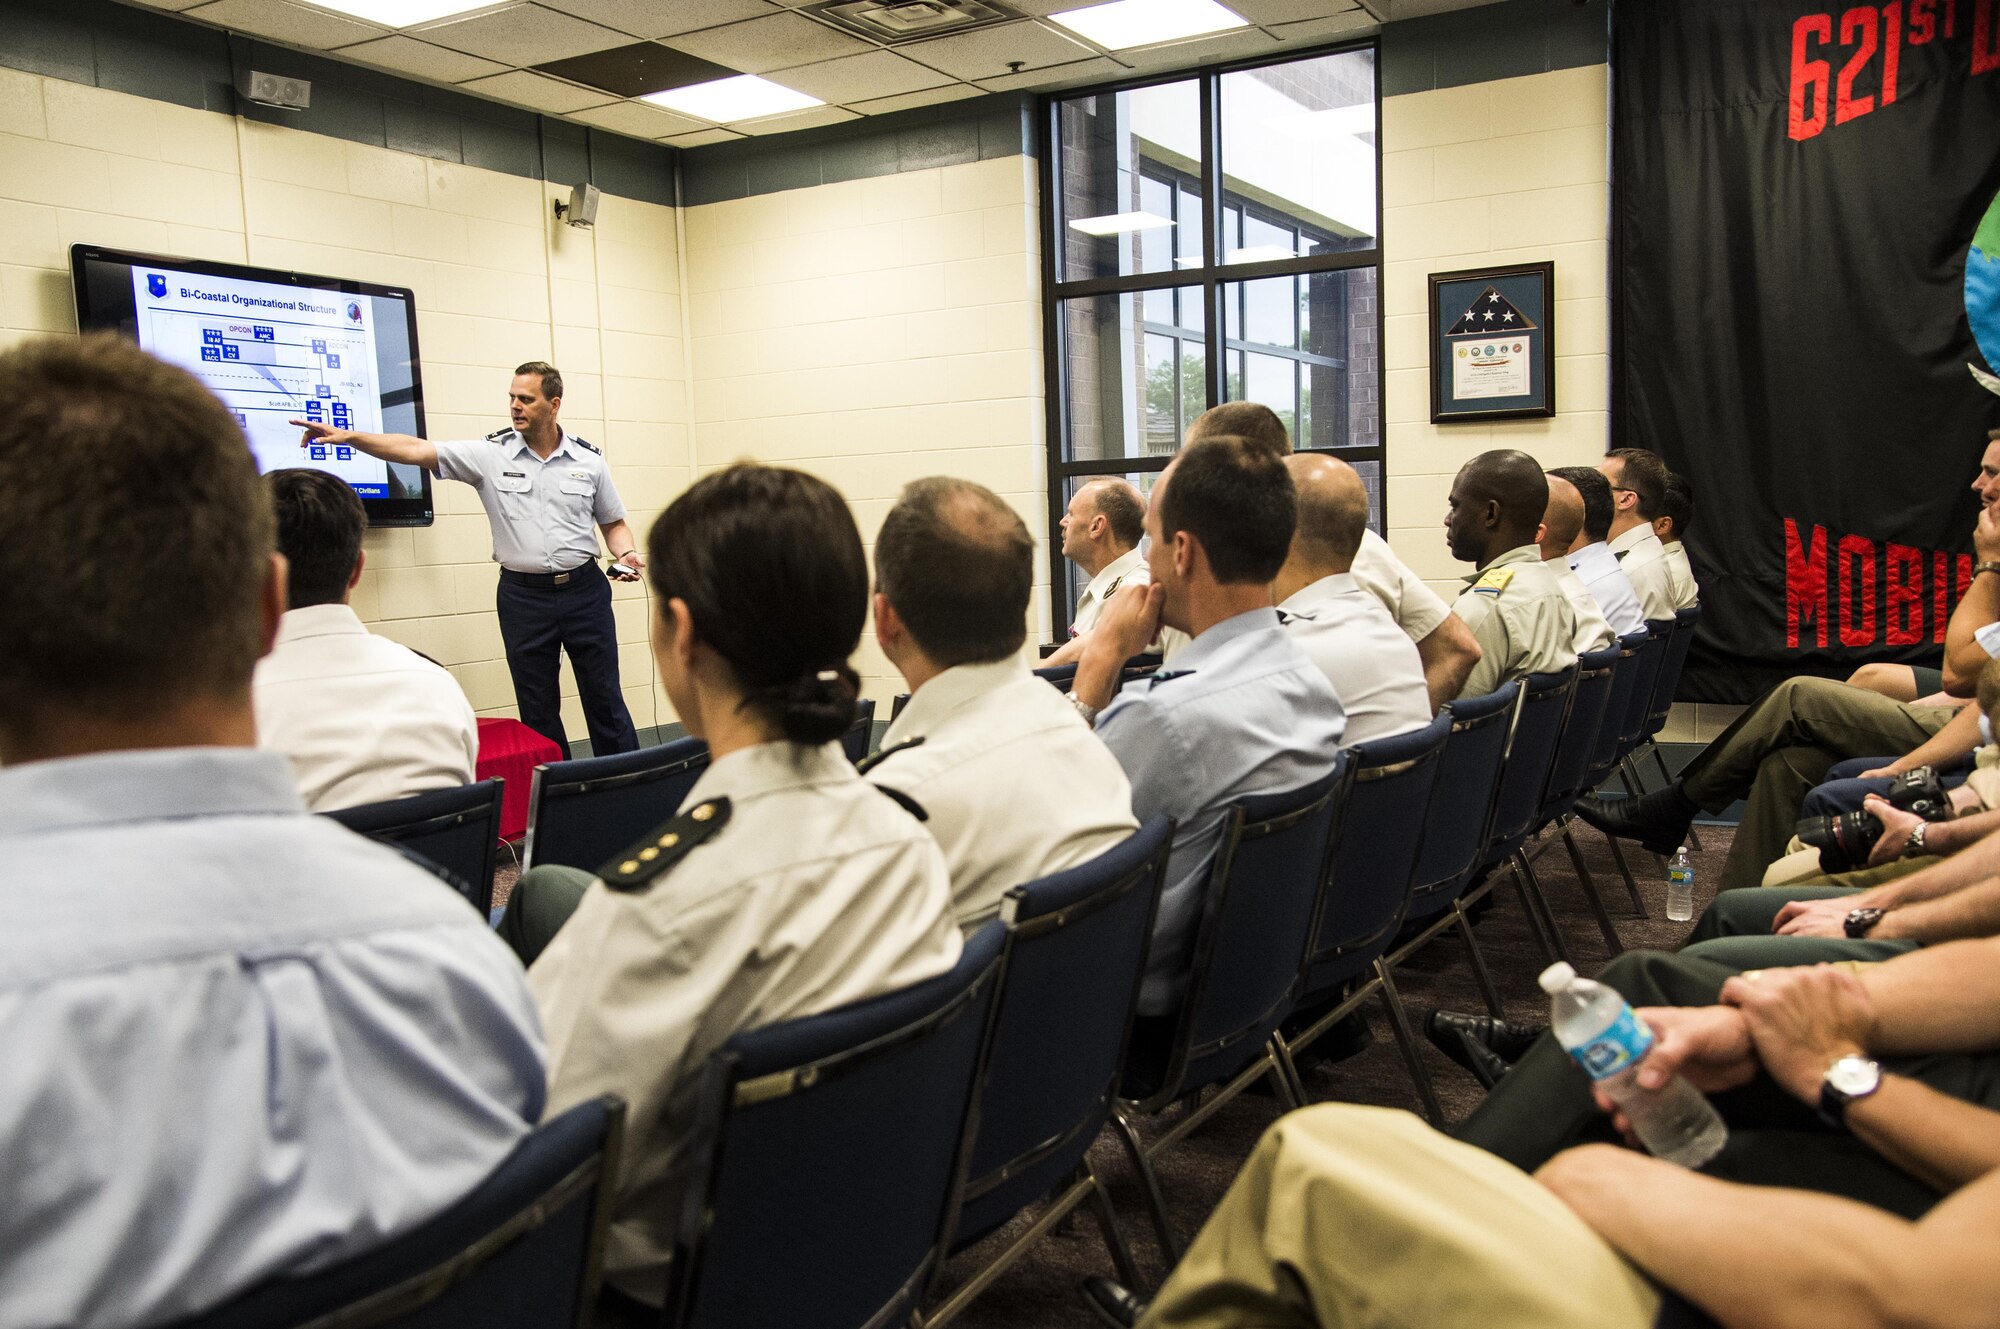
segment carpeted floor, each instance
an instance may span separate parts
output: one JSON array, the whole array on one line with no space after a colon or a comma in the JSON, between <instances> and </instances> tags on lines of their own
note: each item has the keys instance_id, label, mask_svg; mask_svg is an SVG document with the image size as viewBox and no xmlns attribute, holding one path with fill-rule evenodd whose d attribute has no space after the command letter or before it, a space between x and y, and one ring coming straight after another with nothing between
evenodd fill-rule
<instances>
[{"instance_id":1,"label":"carpeted floor","mask_svg":"<svg viewBox=\"0 0 2000 1329\"><path fill-rule=\"evenodd\" d=\"M1102 1240L1086 1206L1034 1247L957 1319L965 1329L1086 1329L1097 1324L1076 1291L1083 1276L1113 1272ZM1158 1174L1181 1242L1192 1238L1280 1107L1271 1097L1243 1094L1158 1163ZM1462 944L1447 931L1395 975L1441 1104L1451 1120L1461 1119L1484 1093L1472 1078L1431 1048L1421 1031L1422 1017L1435 1008L1484 1011ZM1603 892L1622 943L1627 948L1676 949L1692 925L1664 918L1665 877L1661 861L1631 845L1625 851L1647 909L1647 918L1634 916L1605 838L1577 822L1574 833L1587 866ZM1547 1008L1534 980L1546 963L1515 894L1504 880L1475 930L1510 1018L1544 1024ZM1379 1002L1368 1007L1375 1043L1352 1059L1309 1069L1305 1076L1313 1099L1418 1108L1417 1098ZM1560 841L1546 836L1530 848L1535 868L1580 973L1593 974L1610 956ZM1112 1193L1123 1229L1145 1277L1156 1283L1167 1271L1132 1167L1108 1130L1094 1145L1089 1160ZM1006 1247L1034 1218L1033 1210L952 1261L938 1282L934 1305ZM1710 898L1733 833L1731 826L1701 825L1702 848L1696 852L1696 915ZM504 903L518 872L504 854L496 880L496 903Z\"/></svg>"},{"instance_id":2,"label":"carpeted floor","mask_svg":"<svg viewBox=\"0 0 2000 1329\"><path fill-rule=\"evenodd\" d=\"M1031 1250L957 1320L968 1329L1086 1329L1097 1324L1075 1290L1083 1276L1112 1271L1096 1226L1085 1209ZM1227 1188L1260 1134L1280 1113L1272 1098L1244 1095L1227 1106L1158 1164L1159 1175L1179 1237L1189 1241ZM1658 859L1628 845L1626 853L1650 916L1635 918L1603 836L1578 823L1575 834L1587 866L1604 892L1621 941L1628 948L1674 949L1692 925L1664 919L1665 876ZM1534 979L1545 963L1514 892L1503 882L1476 932L1510 1018L1545 1023L1546 1007ZM1364 1054L1307 1072L1308 1088L1316 1101L1348 1101L1417 1109L1417 1099L1379 1003L1369 1012L1376 1040ZM1461 942L1446 933L1397 973L1397 981L1414 1023L1437 1007L1474 1012L1483 1010ZM1610 957L1560 841L1546 840L1547 852L1534 847L1536 871L1580 972L1592 973ZM1166 1271L1135 1176L1122 1149L1107 1131L1092 1148L1091 1163L1113 1192L1123 1229L1146 1276L1157 1281ZM1432 1049L1419 1029L1417 1036L1442 1105L1454 1121L1469 1112L1483 1095L1475 1080ZM1703 849L1695 852L1697 913L1710 897L1733 831L1727 826L1700 828ZM1029 1224L1031 1213L952 1261L939 1284L940 1296L982 1266Z\"/></svg>"}]
</instances>

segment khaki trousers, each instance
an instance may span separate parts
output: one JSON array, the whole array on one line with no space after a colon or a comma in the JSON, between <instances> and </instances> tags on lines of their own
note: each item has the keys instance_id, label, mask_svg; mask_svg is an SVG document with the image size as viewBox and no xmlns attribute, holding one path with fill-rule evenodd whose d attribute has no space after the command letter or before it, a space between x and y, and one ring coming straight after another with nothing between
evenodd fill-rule
<instances>
[{"instance_id":1,"label":"khaki trousers","mask_svg":"<svg viewBox=\"0 0 2000 1329\"><path fill-rule=\"evenodd\" d=\"M1834 763L1848 758L1906 754L1936 733L1956 713L1954 709L1904 705L1867 690L1820 678L1794 678L1779 684L1723 731L1681 773L1682 790L1691 801L1713 813L1742 797L1748 803L1732 842L1718 888L1724 890L1759 886L1766 866L1785 851L1806 793L1823 780Z\"/></svg>"},{"instance_id":2,"label":"khaki trousers","mask_svg":"<svg viewBox=\"0 0 2000 1329\"><path fill-rule=\"evenodd\" d=\"M1141 1329L1414 1329L1532 1325L1539 1329L1651 1329L1660 1304L1660 1293L1554 1196L1514 1166L1435 1131L1407 1111L1331 1103L1290 1113L1272 1126L1153 1303Z\"/></svg>"}]
</instances>

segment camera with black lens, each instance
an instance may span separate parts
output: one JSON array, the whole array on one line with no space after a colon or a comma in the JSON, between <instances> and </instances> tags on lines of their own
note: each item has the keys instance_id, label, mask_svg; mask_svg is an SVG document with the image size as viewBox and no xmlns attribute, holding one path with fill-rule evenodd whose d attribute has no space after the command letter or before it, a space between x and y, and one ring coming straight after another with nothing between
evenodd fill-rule
<instances>
[{"instance_id":1,"label":"camera with black lens","mask_svg":"<svg viewBox=\"0 0 2000 1329\"><path fill-rule=\"evenodd\" d=\"M1818 850L1821 868L1828 873L1847 872L1865 865L1884 829L1881 819L1866 809L1802 819L1797 824L1794 832L1803 844ZM1945 821L1951 817L1949 794L1939 781L1934 767L1924 766L1894 777L1883 796L1893 807L1929 822Z\"/></svg>"}]
</instances>

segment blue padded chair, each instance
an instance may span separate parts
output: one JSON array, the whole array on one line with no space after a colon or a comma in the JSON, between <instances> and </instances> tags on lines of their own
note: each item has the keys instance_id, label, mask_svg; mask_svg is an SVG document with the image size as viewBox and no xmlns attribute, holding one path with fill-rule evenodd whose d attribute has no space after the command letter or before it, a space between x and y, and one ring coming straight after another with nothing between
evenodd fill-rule
<instances>
[{"instance_id":1,"label":"blue padded chair","mask_svg":"<svg viewBox=\"0 0 2000 1329\"><path fill-rule=\"evenodd\" d=\"M1574 692L1537 815L1537 828L1559 822L1584 790L1588 766L1611 705L1616 673L1625 653L1617 643L1579 658ZM1619 954L1623 948L1594 880L1588 872L1566 824L1559 828L1589 905L1612 955ZM1516 867L1526 875L1537 898L1546 899L1534 874L1533 857L1523 849L1516 854Z\"/></svg>"},{"instance_id":2,"label":"blue padded chair","mask_svg":"<svg viewBox=\"0 0 2000 1329\"><path fill-rule=\"evenodd\" d=\"M1698 605L1676 611L1674 629L1664 649L1661 669L1654 687L1648 715L1642 730L1639 746L1650 754L1663 779L1670 783L1673 777L1656 740L1668 719L1702 613ZM1639 780L1635 753L1628 755L1628 774L1634 781ZM1700 849L1700 838L1694 828L1690 826L1689 839L1694 848Z\"/></svg>"},{"instance_id":3,"label":"blue padded chair","mask_svg":"<svg viewBox=\"0 0 2000 1329\"><path fill-rule=\"evenodd\" d=\"M673 815L710 761L705 741L689 737L634 752L538 765L534 770L523 867L557 864L593 871Z\"/></svg>"},{"instance_id":4,"label":"blue padded chair","mask_svg":"<svg viewBox=\"0 0 2000 1329\"><path fill-rule=\"evenodd\" d=\"M857 701L857 718L841 738L843 750L851 763L858 765L866 758L872 746L875 703L871 698L862 698Z\"/></svg>"},{"instance_id":5,"label":"blue padded chair","mask_svg":"<svg viewBox=\"0 0 2000 1329\"><path fill-rule=\"evenodd\" d=\"M741 1329L746 1326L833 1329L904 1324L920 1305L955 1221L991 1016L1003 969L1007 929L995 920L969 938L958 963L943 975L885 996L739 1034L711 1059L700 1085L690 1184L680 1221L663 1324L669 1329Z\"/></svg>"},{"instance_id":6,"label":"blue padded chair","mask_svg":"<svg viewBox=\"0 0 2000 1329\"><path fill-rule=\"evenodd\" d=\"M473 904L483 917L490 915L503 795L503 780L496 779L328 812L326 816L360 834L409 851Z\"/></svg>"},{"instance_id":7,"label":"blue padded chair","mask_svg":"<svg viewBox=\"0 0 2000 1329\"><path fill-rule=\"evenodd\" d=\"M1060 1191L1027 1231L962 1285L925 1322L928 1329L950 1322L1053 1226L1086 1200L1090 1201L1122 1282L1136 1287L1137 1275L1107 1193L1086 1160L1087 1150L1109 1117L1117 1089L1173 831L1172 819L1156 816L1121 844L1084 864L1013 889L1003 901L1001 917L1012 935L963 1203L951 1245L953 1253L973 1244L1052 1191Z\"/></svg>"},{"instance_id":8,"label":"blue padded chair","mask_svg":"<svg viewBox=\"0 0 2000 1329\"><path fill-rule=\"evenodd\" d=\"M1036 668L1032 672L1064 694L1070 693L1077 667L1074 662L1066 665Z\"/></svg>"},{"instance_id":9,"label":"blue padded chair","mask_svg":"<svg viewBox=\"0 0 2000 1329\"><path fill-rule=\"evenodd\" d=\"M1534 829L1567 714L1577 672L1574 666L1558 672L1527 675L1487 838L1475 872L1496 875L1503 866L1514 883L1545 955L1569 959L1562 937L1546 922L1549 910L1532 882L1519 871L1519 850Z\"/></svg>"},{"instance_id":10,"label":"blue padded chair","mask_svg":"<svg viewBox=\"0 0 2000 1329\"><path fill-rule=\"evenodd\" d=\"M1597 789L1614 771L1619 771L1642 731L1650 705L1650 693L1662 668L1664 651L1670 648L1670 629L1658 630L1662 621L1649 621L1646 630L1621 637L1618 644L1629 658L1622 658L1613 685L1613 696L1586 779L1585 789ZM1621 873L1634 912L1643 919L1647 913L1617 838L1606 836L1614 861ZM1627 776L1626 788L1634 788Z\"/></svg>"},{"instance_id":11,"label":"blue padded chair","mask_svg":"<svg viewBox=\"0 0 2000 1329\"><path fill-rule=\"evenodd\" d=\"M609 1097L582 1103L536 1128L476 1189L438 1216L376 1249L317 1273L260 1284L202 1315L180 1322L174 1329L370 1329L483 1329L503 1325L535 1325L555 1329L587 1325L597 1297L605 1231L608 1225L623 1127L624 1104Z\"/></svg>"},{"instance_id":12,"label":"blue padded chair","mask_svg":"<svg viewBox=\"0 0 2000 1329\"><path fill-rule=\"evenodd\" d=\"M1168 1220L1153 1161L1260 1077L1269 1076L1278 1095L1290 1108L1302 1105L1280 1061L1273 1036L1293 1008L1334 841L1354 770L1352 753L1342 750L1327 774L1296 790L1245 797L1228 808L1195 927L1187 992L1174 1016L1150 1021L1158 1042L1129 1056L1112 1122L1140 1175L1163 1250L1176 1260L1181 1249ZM1142 1141L1134 1118L1157 1113L1177 1100L1214 1085L1220 1088L1151 1144Z\"/></svg>"},{"instance_id":13,"label":"blue padded chair","mask_svg":"<svg viewBox=\"0 0 2000 1329\"><path fill-rule=\"evenodd\" d=\"M1498 1018L1503 1008L1463 907L1480 851L1485 846L1523 685L1514 679L1492 693L1449 702L1440 713L1451 721L1421 845L1401 934L1382 964L1390 974L1448 926L1455 926L1465 944L1488 1011Z\"/></svg>"},{"instance_id":14,"label":"blue padded chair","mask_svg":"<svg viewBox=\"0 0 2000 1329\"><path fill-rule=\"evenodd\" d=\"M890 721L892 725L911 700L912 693L900 693L893 697Z\"/></svg>"},{"instance_id":15,"label":"blue padded chair","mask_svg":"<svg viewBox=\"0 0 2000 1329\"><path fill-rule=\"evenodd\" d=\"M1424 728L1353 746L1354 774L1307 957L1300 1006L1313 1014L1307 1027L1276 1037L1280 1058L1301 1100L1309 1097L1296 1064L1300 1053L1373 995L1381 998L1427 1119L1441 1127L1444 1118L1418 1051L1400 995L1381 959L1393 945L1405 914L1452 720L1442 713Z\"/></svg>"}]
</instances>

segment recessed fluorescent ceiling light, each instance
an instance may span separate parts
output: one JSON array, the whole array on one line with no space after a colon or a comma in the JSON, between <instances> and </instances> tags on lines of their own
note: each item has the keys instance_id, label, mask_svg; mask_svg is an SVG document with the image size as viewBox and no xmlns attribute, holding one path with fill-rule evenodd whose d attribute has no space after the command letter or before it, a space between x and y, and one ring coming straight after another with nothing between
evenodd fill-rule
<instances>
[{"instance_id":1,"label":"recessed fluorescent ceiling light","mask_svg":"<svg viewBox=\"0 0 2000 1329\"><path fill-rule=\"evenodd\" d=\"M757 118L824 105L821 100L754 75L739 75L650 94L639 99L681 113L720 124Z\"/></svg>"},{"instance_id":2,"label":"recessed fluorescent ceiling light","mask_svg":"<svg viewBox=\"0 0 2000 1329\"><path fill-rule=\"evenodd\" d=\"M450 16L493 7L493 0L476 0L475 4L462 0L306 0L311 5L389 27L404 28Z\"/></svg>"},{"instance_id":3,"label":"recessed fluorescent ceiling light","mask_svg":"<svg viewBox=\"0 0 2000 1329\"><path fill-rule=\"evenodd\" d=\"M1248 26L1247 20L1213 0L1112 0L1112 2L1052 15L1051 19L1103 47L1114 50L1155 44Z\"/></svg>"},{"instance_id":4,"label":"recessed fluorescent ceiling light","mask_svg":"<svg viewBox=\"0 0 2000 1329\"><path fill-rule=\"evenodd\" d=\"M1095 236L1102 236L1173 227L1174 222L1170 219L1142 211L1075 219L1068 223L1071 228Z\"/></svg>"}]
</instances>

